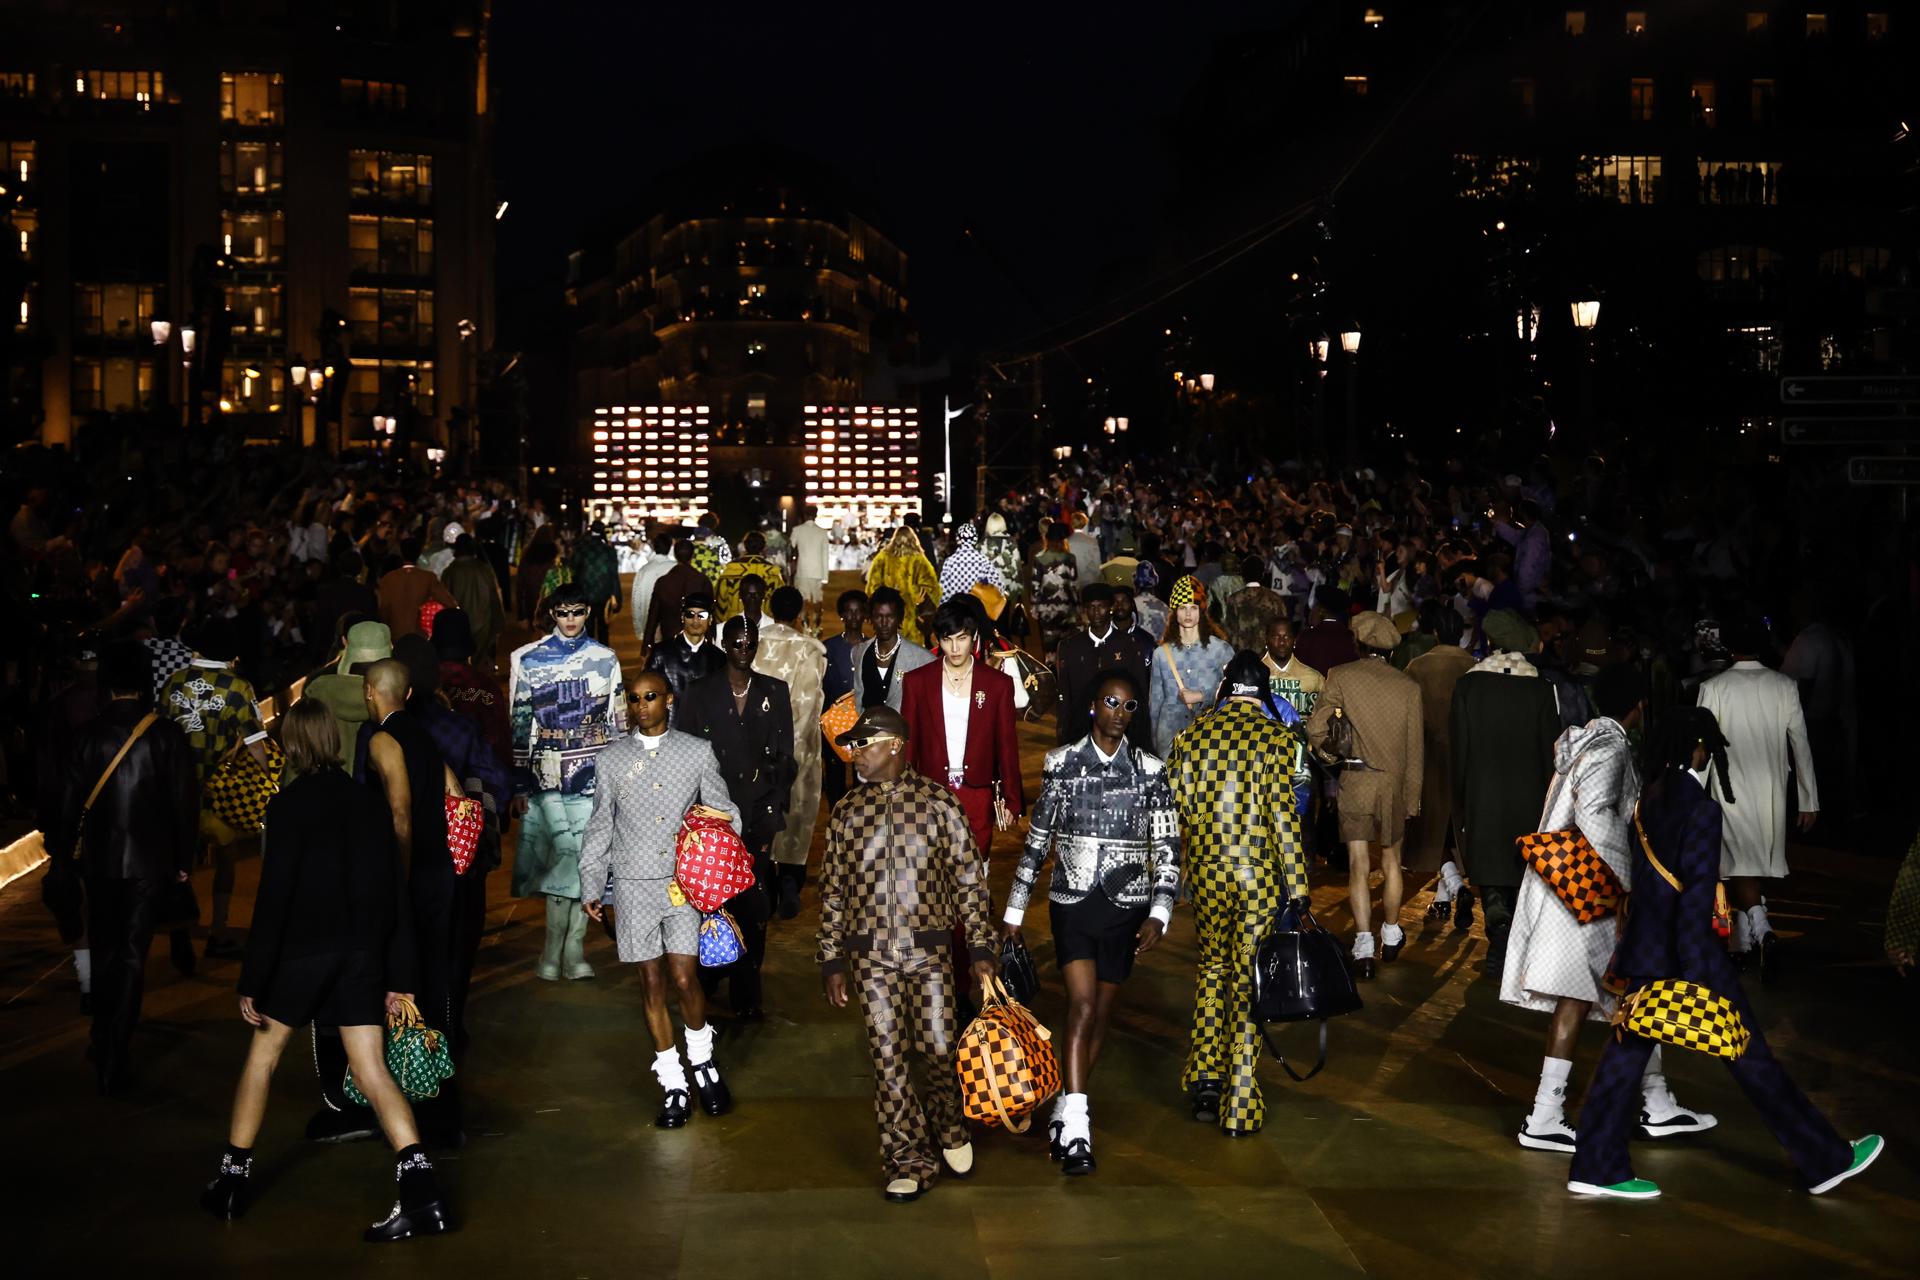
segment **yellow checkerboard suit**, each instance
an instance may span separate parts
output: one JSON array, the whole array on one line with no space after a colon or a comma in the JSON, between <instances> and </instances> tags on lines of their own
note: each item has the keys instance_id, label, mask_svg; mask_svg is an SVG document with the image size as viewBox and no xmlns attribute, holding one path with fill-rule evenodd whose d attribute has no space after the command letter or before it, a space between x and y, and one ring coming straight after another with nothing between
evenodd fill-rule
<instances>
[{"instance_id":1,"label":"yellow checkerboard suit","mask_svg":"<svg viewBox=\"0 0 1920 1280\"><path fill-rule=\"evenodd\" d=\"M1264 1124L1264 1105L1255 1074L1260 1046L1259 1029L1249 1010L1253 953L1285 901L1308 894L1300 816L1291 789L1292 763L1299 748L1299 734L1249 704L1230 703L1194 722L1173 741L1166 769L1180 817L1200 947L1191 1048L1182 1073L1183 1088L1207 1080L1222 1082L1221 1127L1251 1133Z\"/></svg>"},{"instance_id":2,"label":"yellow checkerboard suit","mask_svg":"<svg viewBox=\"0 0 1920 1280\"><path fill-rule=\"evenodd\" d=\"M1626 996L1614 1017L1614 1025L1644 1038L1733 1060L1743 1055L1751 1037L1733 1003L1699 984L1677 979L1659 979Z\"/></svg>"}]
</instances>

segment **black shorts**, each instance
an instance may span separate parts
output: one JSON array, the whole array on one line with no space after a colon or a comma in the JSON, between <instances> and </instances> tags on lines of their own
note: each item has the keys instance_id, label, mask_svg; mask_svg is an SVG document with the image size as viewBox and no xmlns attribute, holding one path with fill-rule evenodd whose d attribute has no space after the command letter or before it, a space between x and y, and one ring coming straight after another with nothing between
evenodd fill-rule
<instances>
[{"instance_id":1,"label":"black shorts","mask_svg":"<svg viewBox=\"0 0 1920 1280\"><path fill-rule=\"evenodd\" d=\"M281 962L271 979L268 992L254 1000L258 1011L286 1025L297 1026L310 1022L329 1027L383 1025L386 1021L384 976L381 967L367 951L297 957Z\"/></svg>"},{"instance_id":2,"label":"black shorts","mask_svg":"<svg viewBox=\"0 0 1920 1280\"><path fill-rule=\"evenodd\" d=\"M1121 908L1097 889L1077 904L1065 905L1049 902L1050 918L1057 963L1062 969L1071 961L1093 960L1098 981L1117 984L1129 977L1134 964L1138 932L1148 915L1147 908Z\"/></svg>"}]
</instances>

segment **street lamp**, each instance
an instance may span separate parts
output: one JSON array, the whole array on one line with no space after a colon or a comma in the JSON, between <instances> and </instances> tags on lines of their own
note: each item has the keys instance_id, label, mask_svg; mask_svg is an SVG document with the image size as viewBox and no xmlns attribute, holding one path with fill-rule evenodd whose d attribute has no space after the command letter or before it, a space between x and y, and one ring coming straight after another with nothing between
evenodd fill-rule
<instances>
[{"instance_id":1,"label":"street lamp","mask_svg":"<svg viewBox=\"0 0 1920 1280\"><path fill-rule=\"evenodd\" d=\"M165 347L170 339L172 331L172 325L170 321L163 319L156 319L151 322L150 328L154 347Z\"/></svg>"},{"instance_id":2,"label":"street lamp","mask_svg":"<svg viewBox=\"0 0 1920 1280\"><path fill-rule=\"evenodd\" d=\"M1361 343L1361 332L1356 328L1343 330L1340 334L1340 344L1343 352L1350 356L1358 353Z\"/></svg>"},{"instance_id":3,"label":"street lamp","mask_svg":"<svg viewBox=\"0 0 1920 1280\"><path fill-rule=\"evenodd\" d=\"M1591 331L1597 324L1601 303L1597 300L1580 300L1569 303L1574 325L1584 331Z\"/></svg>"},{"instance_id":4,"label":"street lamp","mask_svg":"<svg viewBox=\"0 0 1920 1280\"><path fill-rule=\"evenodd\" d=\"M1580 364L1581 400L1581 421L1583 444L1592 437L1594 410L1594 355L1593 332L1598 320L1601 303L1595 299L1571 301L1570 308L1573 323L1580 332L1582 340Z\"/></svg>"},{"instance_id":5,"label":"street lamp","mask_svg":"<svg viewBox=\"0 0 1920 1280\"><path fill-rule=\"evenodd\" d=\"M182 351L185 356L191 357L195 350L197 335L196 329L190 325L181 327L180 334Z\"/></svg>"},{"instance_id":6,"label":"street lamp","mask_svg":"<svg viewBox=\"0 0 1920 1280\"><path fill-rule=\"evenodd\" d=\"M1330 353L1330 342L1326 334L1322 333L1317 336L1309 339L1308 345L1310 358L1320 366L1319 371L1320 376L1324 378L1327 371L1325 367Z\"/></svg>"},{"instance_id":7,"label":"street lamp","mask_svg":"<svg viewBox=\"0 0 1920 1280\"><path fill-rule=\"evenodd\" d=\"M1216 381L1214 373L1209 372L1200 374L1199 381L1200 389L1205 392L1210 393L1214 390Z\"/></svg>"},{"instance_id":8,"label":"street lamp","mask_svg":"<svg viewBox=\"0 0 1920 1280\"><path fill-rule=\"evenodd\" d=\"M1346 458L1349 468L1355 464L1357 455L1357 358L1362 336L1361 331L1355 326L1341 330L1339 336L1340 347L1345 357L1346 372L1345 441ZM1325 346L1325 339L1320 339L1320 345Z\"/></svg>"}]
</instances>

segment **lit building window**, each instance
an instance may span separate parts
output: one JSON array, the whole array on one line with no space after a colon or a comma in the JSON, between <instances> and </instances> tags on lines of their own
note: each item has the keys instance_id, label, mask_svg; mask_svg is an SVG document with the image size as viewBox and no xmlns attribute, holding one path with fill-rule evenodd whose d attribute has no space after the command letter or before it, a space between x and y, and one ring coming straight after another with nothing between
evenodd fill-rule
<instances>
[{"instance_id":1,"label":"lit building window","mask_svg":"<svg viewBox=\"0 0 1920 1280\"><path fill-rule=\"evenodd\" d=\"M37 283L29 281L18 304L15 326L17 330L24 331L29 328L36 309L37 291Z\"/></svg>"},{"instance_id":2,"label":"lit building window","mask_svg":"<svg viewBox=\"0 0 1920 1280\"><path fill-rule=\"evenodd\" d=\"M434 414L435 364L433 360L353 356L348 373L346 409L351 416L369 420L374 413L400 413L410 409L424 417L430 417Z\"/></svg>"},{"instance_id":3,"label":"lit building window","mask_svg":"<svg viewBox=\"0 0 1920 1280\"><path fill-rule=\"evenodd\" d=\"M1779 373L1782 350L1782 344L1771 325L1731 326L1727 331L1733 351L1735 365L1746 372L1773 375Z\"/></svg>"},{"instance_id":4,"label":"lit building window","mask_svg":"<svg viewBox=\"0 0 1920 1280\"><path fill-rule=\"evenodd\" d=\"M1651 122L1654 117L1654 81L1649 77L1635 77L1630 80L1629 111L1629 119L1636 122Z\"/></svg>"},{"instance_id":5,"label":"lit building window","mask_svg":"<svg viewBox=\"0 0 1920 1280\"><path fill-rule=\"evenodd\" d=\"M1645 35L1647 31L1647 10L1627 10L1625 16L1625 33L1630 37L1640 37Z\"/></svg>"},{"instance_id":6,"label":"lit building window","mask_svg":"<svg viewBox=\"0 0 1920 1280\"><path fill-rule=\"evenodd\" d=\"M1818 270L1821 275L1833 277L1845 276L1867 280L1877 279L1887 272L1892 259L1891 251L1885 247L1854 245L1820 250L1818 257Z\"/></svg>"},{"instance_id":7,"label":"lit building window","mask_svg":"<svg viewBox=\"0 0 1920 1280\"><path fill-rule=\"evenodd\" d=\"M1725 205L1774 205L1779 203L1779 182L1782 165L1777 161L1723 160L1702 158L1697 163L1697 187L1701 203Z\"/></svg>"},{"instance_id":8,"label":"lit building window","mask_svg":"<svg viewBox=\"0 0 1920 1280\"><path fill-rule=\"evenodd\" d=\"M433 225L431 219L401 218L354 214L349 216L349 247L350 267L354 272L402 275L431 275L433 271Z\"/></svg>"},{"instance_id":9,"label":"lit building window","mask_svg":"<svg viewBox=\"0 0 1920 1280\"><path fill-rule=\"evenodd\" d=\"M282 408L285 391L285 372L278 363L264 360L250 361L243 357L222 361L220 399L222 412L261 414L277 412Z\"/></svg>"},{"instance_id":10,"label":"lit building window","mask_svg":"<svg viewBox=\"0 0 1920 1280\"><path fill-rule=\"evenodd\" d=\"M1658 155L1582 157L1577 177L1577 189L1583 197L1630 205L1658 203L1663 197L1661 172L1662 160Z\"/></svg>"},{"instance_id":11,"label":"lit building window","mask_svg":"<svg viewBox=\"0 0 1920 1280\"><path fill-rule=\"evenodd\" d=\"M1828 34L1828 21L1827 14L1823 12L1808 12L1805 16L1805 33L1810 38L1822 38Z\"/></svg>"},{"instance_id":12,"label":"lit building window","mask_svg":"<svg viewBox=\"0 0 1920 1280\"><path fill-rule=\"evenodd\" d=\"M1378 29L1384 24L1385 16L1379 9L1372 7L1367 7L1363 15L1363 23L1371 29Z\"/></svg>"},{"instance_id":13,"label":"lit building window","mask_svg":"<svg viewBox=\"0 0 1920 1280\"><path fill-rule=\"evenodd\" d=\"M1534 192L1539 169L1539 160L1528 157L1469 154L1462 153L1453 156L1456 195L1465 199L1528 199Z\"/></svg>"},{"instance_id":14,"label":"lit building window","mask_svg":"<svg viewBox=\"0 0 1920 1280\"><path fill-rule=\"evenodd\" d=\"M432 177L432 160L430 155L408 152L390 152L356 149L349 152L348 178L350 195L357 199L381 199L394 202L427 205L431 203Z\"/></svg>"},{"instance_id":15,"label":"lit building window","mask_svg":"<svg viewBox=\"0 0 1920 1280\"><path fill-rule=\"evenodd\" d=\"M434 295L432 290L352 288L349 292L348 314L349 333L356 346L415 347L432 345L434 334Z\"/></svg>"},{"instance_id":16,"label":"lit building window","mask_svg":"<svg viewBox=\"0 0 1920 1280\"><path fill-rule=\"evenodd\" d=\"M1586 29L1586 11L1582 9L1570 9L1565 12L1565 31L1568 36L1584 36Z\"/></svg>"},{"instance_id":17,"label":"lit building window","mask_svg":"<svg viewBox=\"0 0 1920 1280\"><path fill-rule=\"evenodd\" d=\"M280 142L248 141L226 141L221 143L220 176L222 191L229 194L246 195L262 195L279 192L284 184L283 151Z\"/></svg>"},{"instance_id":18,"label":"lit building window","mask_svg":"<svg viewBox=\"0 0 1920 1280\"><path fill-rule=\"evenodd\" d=\"M767 413L767 401L765 395L755 395L747 397L746 406L746 417L753 420L764 420Z\"/></svg>"},{"instance_id":19,"label":"lit building window","mask_svg":"<svg viewBox=\"0 0 1920 1280\"><path fill-rule=\"evenodd\" d=\"M31 98L35 96L37 86L35 72L0 71L0 96L12 98Z\"/></svg>"},{"instance_id":20,"label":"lit building window","mask_svg":"<svg viewBox=\"0 0 1920 1280\"><path fill-rule=\"evenodd\" d=\"M1889 33L1889 13L1882 11L1868 11L1865 16L1865 32L1868 40L1878 40L1886 38Z\"/></svg>"},{"instance_id":21,"label":"lit building window","mask_svg":"<svg viewBox=\"0 0 1920 1280\"><path fill-rule=\"evenodd\" d=\"M408 103L408 92L405 83L360 79L342 78L340 82L340 98L342 106L356 113L366 115L393 115L405 113Z\"/></svg>"},{"instance_id":22,"label":"lit building window","mask_svg":"<svg viewBox=\"0 0 1920 1280\"><path fill-rule=\"evenodd\" d=\"M1511 99L1517 114L1522 120L1533 120L1536 115L1536 81L1531 77L1513 78L1510 84Z\"/></svg>"},{"instance_id":23,"label":"lit building window","mask_svg":"<svg viewBox=\"0 0 1920 1280\"><path fill-rule=\"evenodd\" d=\"M284 328L281 285L276 284L245 284L225 286L225 298L228 322L232 333L241 338L262 339L283 336Z\"/></svg>"},{"instance_id":24,"label":"lit building window","mask_svg":"<svg viewBox=\"0 0 1920 1280\"><path fill-rule=\"evenodd\" d=\"M1342 91L1344 96L1352 98L1361 98L1367 96L1369 89L1369 81L1366 75L1344 75L1342 79Z\"/></svg>"},{"instance_id":25,"label":"lit building window","mask_svg":"<svg viewBox=\"0 0 1920 1280\"><path fill-rule=\"evenodd\" d=\"M1700 128L1713 128L1717 122L1717 93L1715 81L1709 80L1696 80L1691 83L1690 96L1693 124Z\"/></svg>"},{"instance_id":26,"label":"lit building window","mask_svg":"<svg viewBox=\"0 0 1920 1280\"><path fill-rule=\"evenodd\" d=\"M75 327L83 335L129 339L146 335L151 321L159 313L165 294L164 286L154 284L116 283L79 283L74 287Z\"/></svg>"},{"instance_id":27,"label":"lit building window","mask_svg":"<svg viewBox=\"0 0 1920 1280\"><path fill-rule=\"evenodd\" d=\"M806 501L818 507L822 516L839 520L848 527L882 528L897 523L905 512L920 510L918 462L918 410L859 405L844 409L816 404L806 408Z\"/></svg>"},{"instance_id":28,"label":"lit building window","mask_svg":"<svg viewBox=\"0 0 1920 1280\"><path fill-rule=\"evenodd\" d=\"M137 102L146 110L164 95L164 78L162 72L155 70L137 71L89 70L75 73L75 91L79 96L101 100Z\"/></svg>"},{"instance_id":29,"label":"lit building window","mask_svg":"<svg viewBox=\"0 0 1920 1280\"><path fill-rule=\"evenodd\" d=\"M1757 301L1774 282L1781 266L1781 256L1769 247L1750 245L1725 245L1702 251L1696 258L1697 275L1710 295L1723 300Z\"/></svg>"},{"instance_id":30,"label":"lit building window","mask_svg":"<svg viewBox=\"0 0 1920 1280\"><path fill-rule=\"evenodd\" d=\"M239 263L252 266L271 266L281 264L284 258L285 230L285 215L282 210L267 211L222 211L222 247L224 253Z\"/></svg>"},{"instance_id":31,"label":"lit building window","mask_svg":"<svg viewBox=\"0 0 1920 1280\"><path fill-rule=\"evenodd\" d=\"M0 155L5 161L5 173L0 175L0 180L16 178L22 183L31 182L35 167L36 145L33 140L14 140L0 143Z\"/></svg>"},{"instance_id":32,"label":"lit building window","mask_svg":"<svg viewBox=\"0 0 1920 1280\"><path fill-rule=\"evenodd\" d=\"M71 392L73 408L79 411L98 411L104 407L104 361L92 358L75 358L71 363Z\"/></svg>"},{"instance_id":33,"label":"lit building window","mask_svg":"<svg viewBox=\"0 0 1920 1280\"><path fill-rule=\"evenodd\" d=\"M631 524L642 518L690 524L711 504L710 415L709 406L661 406L634 407L629 417L627 405L596 409L593 421L596 455L593 461L593 492L606 503L610 518ZM603 448L598 442L602 435L613 437ZM633 431L608 430L625 425Z\"/></svg>"},{"instance_id":34,"label":"lit building window","mask_svg":"<svg viewBox=\"0 0 1920 1280\"><path fill-rule=\"evenodd\" d=\"M10 216L10 220L13 231L11 237L17 244L19 253L22 259L31 262L34 256L38 227L37 213L23 208L15 208Z\"/></svg>"},{"instance_id":35,"label":"lit building window","mask_svg":"<svg viewBox=\"0 0 1920 1280\"><path fill-rule=\"evenodd\" d=\"M1765 11L1748 11L1745 16L1746 22L1746 31L1749 36L1756 36L1766 33L1769 28L1769 14Z\"/></svg>"},{"instance_id":36,"label":"lit building window","mask_svg":"<svg viewBox=\"0 0 1920 1280\"><path fill-rule=\"evenodd\" d=\"M283 76L277 72L223 72L221 76L221 120L248 126L270 126L284 123Z\"/></svg>"}]
</instances>

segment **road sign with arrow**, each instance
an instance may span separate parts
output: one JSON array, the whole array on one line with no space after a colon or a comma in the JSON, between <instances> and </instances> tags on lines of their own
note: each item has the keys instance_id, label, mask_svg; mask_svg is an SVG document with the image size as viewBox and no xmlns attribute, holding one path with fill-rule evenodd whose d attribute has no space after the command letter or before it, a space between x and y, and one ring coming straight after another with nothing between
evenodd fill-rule
<instances>
[{"instance_id":1,"label":"road sign with arrow","mask_svg":"<svg viewBox=\"0 0 1920 1280\"><path fill-rule=\"evenodd\" d=\"M1794 405L1848 404L1855 405L1893 404L1911 401L1920 402L1920 376L1890 375L1820 375L1781 378L1780 394L1783 404Z\"/></svg>"},{"instance_id":2,"label":"road sign with arrow","mask_svg":"<svg viewBox=\"0 0 1920 1280\"><path fill-rule=\"evenodd\" d=\"M1920 443L1920 416L1829 416L1782 419L1781 438L1787 444L1891 443L1913 440Z\"/></svg>"}]
</instances>

